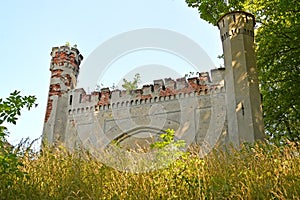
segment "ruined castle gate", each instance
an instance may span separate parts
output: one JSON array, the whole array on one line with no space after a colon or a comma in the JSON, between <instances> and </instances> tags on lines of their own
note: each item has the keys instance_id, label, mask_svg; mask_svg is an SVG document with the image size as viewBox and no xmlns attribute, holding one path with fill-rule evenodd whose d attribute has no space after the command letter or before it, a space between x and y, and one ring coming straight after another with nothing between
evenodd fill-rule
<instances>
[{"instance_id":1,"label":"ruined castle gate","mask_svg":"<svg viewBox=\"0 0 300 200\"><path fill-rule=\"evenodd\" d=\"M174 129L177 138L185 140L187 144L195 143L202 145L226 144L231 143L238 145L244 142L251 142L264 137L261 106L254 49L254 28L255 20L253 15L239 11L226 14L218 22L224 52L225 68L212 69L210 78L209 73L199 73L198 77L159 80L155 80L152 85L145 85L140 89L132 91L110 90L106 88L88 94L82 89L76 87L80 63L83 58L78 49L66 46L54 47L51 53L52 60L50 66L51 75L48 101L43 134L43 141L51 145L63 142L68 148L73 149L78 145L91 146L101 149L114 140L125 148L131 148L135 146L143 146L153 142L162 131L168 128Z\"/></svg>"}]
</instances>

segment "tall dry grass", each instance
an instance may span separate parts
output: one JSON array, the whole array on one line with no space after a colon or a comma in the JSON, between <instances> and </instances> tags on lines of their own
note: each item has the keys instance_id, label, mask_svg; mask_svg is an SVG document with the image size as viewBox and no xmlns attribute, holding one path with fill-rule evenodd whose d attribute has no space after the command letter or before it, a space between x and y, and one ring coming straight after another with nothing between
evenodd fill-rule
<instances>
[{"instance_id":1,"label":"tall dry grass","mask_svg":"<svg viewBox=\"0 0 300 200\"><path fill-rule=\"evenodd\" d=\"M213 151L203 159L198 158L197 151L193 151L174 162L167 168L145 173L134 173L118 171L102 164L87 153L79 152L70 153L62 148L43 150L39 155L25 155L22 159L23 166L21 170L28 174L22 178L16 177L11 185L6 184L5 176L2 177L0 188L0 199L300 199L300 165L299 144L291 143L282 147L278 147L267 144L256 144L252 146L244 146L241 150Z\"/></svg>"}]
</instances>

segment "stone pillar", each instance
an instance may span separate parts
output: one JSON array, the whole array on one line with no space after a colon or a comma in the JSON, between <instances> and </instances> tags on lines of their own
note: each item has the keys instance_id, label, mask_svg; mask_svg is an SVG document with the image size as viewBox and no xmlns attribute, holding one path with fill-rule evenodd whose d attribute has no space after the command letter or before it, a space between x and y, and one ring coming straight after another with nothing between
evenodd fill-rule
<instances>
[{"instance_id":1,"label":"stone pillar","mask_svg":"<svg viewBox=\"0 0 300 200\"><path fill-rule=\"evenodd\" d=\"M64 139L66 127L67 113L68 115L67 107L72 104L73 99L72 95L68 93L70 90L75 89L79 72L79 66L83 58L78 49L67 46L63 46L59 47L52 47L50 68L51 74L49 91L43 132L42 140L43 144L50 145L54 145L58 143L64 142Z\"/></svg>"},{"instance_id":2,"label":"stone pillar","mask_svg":"<svg viewBox=\"0 0 300 200\"><path fill-rule=\"evenodd\" d=\"M264 138L264 134L261 102L258 79L255 55L254 46L254 31L255 19L253 15L242 11L236 11L224 15L218 22L218 27L220 31L224 54L225 74L226 99L229 141L237 146L244 142L254 142L255 140Z\"/></svg>"}]
</instances>

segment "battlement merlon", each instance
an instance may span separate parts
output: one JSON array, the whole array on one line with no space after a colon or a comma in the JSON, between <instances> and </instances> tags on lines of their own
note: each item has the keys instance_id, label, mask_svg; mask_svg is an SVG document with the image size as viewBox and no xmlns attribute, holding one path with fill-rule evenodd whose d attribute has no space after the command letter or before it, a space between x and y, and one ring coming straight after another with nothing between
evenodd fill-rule
<instances>
[{"instance_id":1,"label":"battlement merlon","mask_svg":"<svg viewBox=\"0 0 300 200\"><path fill-rule=\"evenodd\" d=\"M218 68L216 69L212 69L211 72L211 78L213 83L219 85L217 84L222 84L224 85L225 72L225 68Z\"/></svg>"},{"instance_id":2,"label":"battlement merlon","mask_svg":"<svg viewBox=\"0 0 300 200\"><path fill-rule=\"evenodd\" d=\"M79 67L83 58L78 49L74 47L65 46L62 46L58 47L53 47L51 52L50 54L52 58L51 60L50 67L50 71L54 68L54 64L56 68L69 68L73 69L73 71L76 77L78 77L79 71Z\"/></svg>"}]
</instances>

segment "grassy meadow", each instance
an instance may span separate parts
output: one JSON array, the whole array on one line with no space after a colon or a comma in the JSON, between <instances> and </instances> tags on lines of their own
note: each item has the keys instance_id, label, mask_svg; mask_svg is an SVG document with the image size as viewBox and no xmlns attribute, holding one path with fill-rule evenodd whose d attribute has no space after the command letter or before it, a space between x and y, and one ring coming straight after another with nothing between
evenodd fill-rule
<instances>
[{"instance_id":1,"label":"grassy meadow","mask_svg":"<svg viewBox=\"0 0 300 200\"><path fill-rule=\"evenodd\" d=\"M22 175L8 172L0 174L0 199L126 199L300 199L300 145L292 143L279 147L263 143L259 143L252 146L244 146L241 150L213 151L203 159L198 158L196 147L182 156L166 168L144 173L136 173L119 171L101 163L88 154L81 151L70 153L63 148L51 149L45 149L37 154L26 152L21 158L19 168Z\"/></svg>"}]
</instances>

